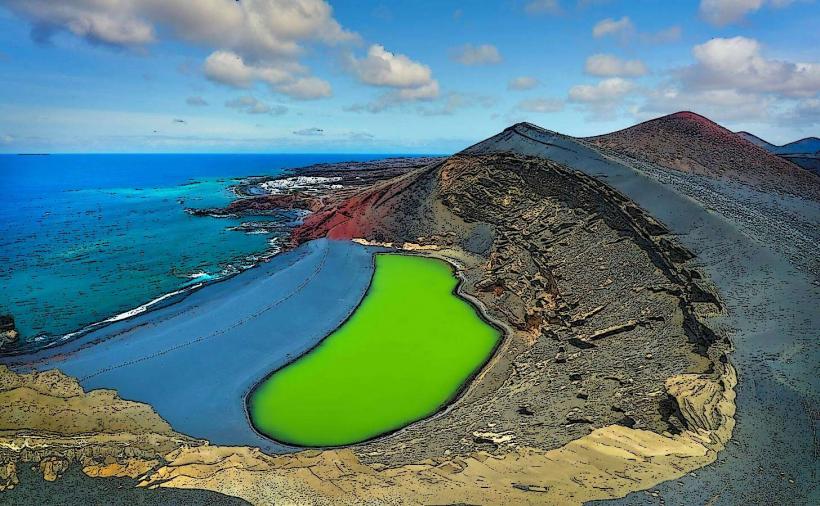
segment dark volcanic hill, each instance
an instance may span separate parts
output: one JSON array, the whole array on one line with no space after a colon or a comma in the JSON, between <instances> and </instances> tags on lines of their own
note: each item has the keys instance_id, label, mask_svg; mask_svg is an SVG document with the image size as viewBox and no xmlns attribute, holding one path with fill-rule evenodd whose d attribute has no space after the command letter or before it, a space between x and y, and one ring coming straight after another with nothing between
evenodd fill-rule
<instances>
[{"instance_id":1,"label":"dark volcanic hill","mask_svg":"<svg viewBox=\"0 0 820 506\"><path fill-rule=\"evenodd\" d=\"M740 136L746 140L760 147L765 149L770 152L775 152L777 146L749 132L745 131L739 131L735 133Z\"/></svg>"},{"instance_id":2,"label":"dark volcanic hill","mask_svg":"<svg viewBox=\"0 0 820 506\"><path fill-rule=\"evenodd\" d=\"M736 133L747 140L765 149L770 152L779 156L803 168L820 175L820 138L814 137L809 137L780 146L775 145L764 140L748 132L742 131Z\"/></svg>"},{"instance_id":3,"label":"dark volcanic hill","mask_svg":"<svg viewBox=\"0 0 820 506\"><path fill-rule=\"evenodd\" d=\"M808 137L780 146L775 146L773 150L776 154L786 155L809 154L817 155L820 151L820 138L814 137Z\"/></svg>"},{"instance_id":4,"label":"dark volcanic hill","mask_svg":"<svg viewBox=\"0 0 820 506\"><path fill-rule=\"evenodd\" d=\"M686 264L694 255L677 245L666 228L624 196L597 179L571 168L575 163L590 167L611 162L578 140L522 123L447 159L379 183L308 216L292 236L296 244L323 236L338 239L355 238L424 250L456 262L463 277L462 292L481 302L489 316L509 330L501 351L460 402L440 416L391 436L389 442L371 444L382 462L400 463L409 458L432 458L436 448L461 453L486 448L487 413L492 413L493 431L514 430L517 445L558 445L588 432L591 424L619 424L663 432L684 430L688 422L677 419L669 397L650 393L666 391L666 379L682 373L712 374L723 370L721 359L726 344L697 320L695 306L714 312L721 304ZM425 449L411 443L424 439Z\"/></svg>"},{"instance_id":5,"label":"dark volcanic hill","mask_svg":"<svg viewBox=\"0 0 820 506\"><path fill-rule=\"evenodd\" d=\"M587 138L586 141L599 148L664 167L714 178L739 181L764 189L799 195L820 200L820 177L801 168L702 116L691 112L680 112L648 121L623 130L604 135Z\"/></svg>"}]
</instances>

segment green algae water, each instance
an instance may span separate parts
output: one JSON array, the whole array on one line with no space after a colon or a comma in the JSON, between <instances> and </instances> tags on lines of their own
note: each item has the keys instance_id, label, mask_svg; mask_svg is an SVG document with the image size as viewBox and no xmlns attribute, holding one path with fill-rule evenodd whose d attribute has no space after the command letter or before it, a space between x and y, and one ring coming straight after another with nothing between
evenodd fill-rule
<instances>
[{"instance_id":1,"label":"green algae water","mask_svg":"<svg viewBox=\"0 0 820 506\"><path fill-rule=\"evenodd\" d=\"M350 318L309 353L273 374L253 391L249 399L250 417L257 430L277 441L300 446L336 446L360 442L398 429L434 413L454 397L462 386L487 360L501 336L499 331L485 322L471 305L453 293L458 282L449 264L440 260L415 256L381 254L376 256L376 268L372 284L361 304Z\"/></svg>"}]
</instances>

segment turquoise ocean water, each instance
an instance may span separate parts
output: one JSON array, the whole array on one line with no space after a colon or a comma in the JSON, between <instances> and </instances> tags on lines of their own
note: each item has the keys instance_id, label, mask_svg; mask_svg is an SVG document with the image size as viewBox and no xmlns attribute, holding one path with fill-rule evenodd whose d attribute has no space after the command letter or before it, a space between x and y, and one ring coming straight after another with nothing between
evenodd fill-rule
<instances>
[{"instance_id":1,"label":"turquoise ocean water","mask_svg":"<svg viewBox=\"0 0 820 506\"><path fill-rule=\"evenodd\" d=\"M339 155L317 154L279 155L96 155L0 156L0 314L12 314L21 335L21 349L30 349L53 344L90 325L140 311L147 304L174 293L246 268L275 251L288 226L300 217L290 211L266 218L274 223L263 233L249 233L231 229L249 220L190 216L184 209L221 206L233 199L229 187L243 176L280 174L284 169L324 162L376 159L384 155Z\"/></svg>"}]
</instances>

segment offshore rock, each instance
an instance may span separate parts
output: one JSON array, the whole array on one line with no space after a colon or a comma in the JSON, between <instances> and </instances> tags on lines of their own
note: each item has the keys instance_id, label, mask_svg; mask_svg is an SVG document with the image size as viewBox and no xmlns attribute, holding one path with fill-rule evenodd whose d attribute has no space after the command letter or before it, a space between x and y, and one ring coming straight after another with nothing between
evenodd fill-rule
<instances>
[{"instance_id":1,"label":"offshore rock","mask_svg":"<svg viewBox=\"0 0 820 506\"><path fill-rule=\"evenodd\" d=\"M0 351L17 342L19 338L19 333L16 328L14 318L10 315L0 315Z\"/></svg>"}]
</instances>

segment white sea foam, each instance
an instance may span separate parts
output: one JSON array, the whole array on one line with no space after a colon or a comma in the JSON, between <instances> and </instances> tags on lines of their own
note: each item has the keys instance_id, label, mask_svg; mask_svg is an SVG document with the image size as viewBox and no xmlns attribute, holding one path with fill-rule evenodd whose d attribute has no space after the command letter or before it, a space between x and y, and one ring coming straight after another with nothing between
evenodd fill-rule
<instances>
[{"instance_id":1,"label":"white sea foam","mask_svg":"<svg viewBox=\"0 0 820 506\"><path fill-rule=\"evenodd\" d=\"M198 283L179 290L167 293L133 309L116 315L105 320L101 323L111 323L127 319L145 312L155 305L162 301L174 296L200 287L202 284Z\"/></svg>"},{"instance_id":2,"label":"white sea foam","mask_svg":"<svg viewBox=\"0 0 820 506\"><path fill-rule=\"evenodd\" d=\"M49 348L57 344L87 333L103 325L120 321L142 314L152 309L161 302L175 296L195 290L205 285L207 281L224 278L254 267L259 264L267 261L281 252L281 241L277 241L278 238L272 238L269 242L269 250L259 255L248 255L245 260L249 262L237 265L227 264L218 275L210 274L204 271L199 271L186 276L192 280L184 284L182 288L162 295L144 304L101 321L89 325L79 330L65 334L58 339L44 345L44 348ZM36 342L41 342L47 340L49 336L37 336L32 339Z\"/></svg>"}]
</instances>

